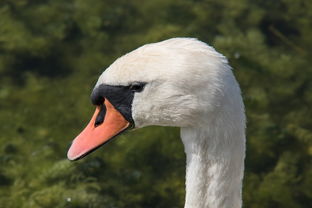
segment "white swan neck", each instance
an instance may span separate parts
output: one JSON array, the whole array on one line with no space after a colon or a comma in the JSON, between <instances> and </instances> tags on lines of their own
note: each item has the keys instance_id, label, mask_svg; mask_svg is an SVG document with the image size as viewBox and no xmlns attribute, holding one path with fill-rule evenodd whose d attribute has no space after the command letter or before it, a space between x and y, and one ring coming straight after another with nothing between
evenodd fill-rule
<instances>
[{"instance_id":1,"label":"white swan neck","mask_svg":"<svg viewBox=\"0 0 312 208\"><path fill-rule=\"evenodd\" d=\"M223 132L218 132L218 128L213 129L203 128L181 128L181 137L184 144L187 159L186 172L186 193L185 208L240 208L242 203L241 196L245 149L245 138L244 131L240 132L229 132L233 134L227 134ZM231 135L230 137L226 135Z\"/></svg>"}]
</instances>

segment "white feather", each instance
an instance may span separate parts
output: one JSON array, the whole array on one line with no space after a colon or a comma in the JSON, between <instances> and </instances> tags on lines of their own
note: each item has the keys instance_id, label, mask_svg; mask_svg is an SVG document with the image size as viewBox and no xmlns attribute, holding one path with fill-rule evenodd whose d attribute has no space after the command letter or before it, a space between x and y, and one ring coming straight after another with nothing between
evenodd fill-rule
<instances>
[{"instance_id":1,"label":"white feather","mask_svg":"<svg viewBox=\"0 0 312 208\"><path fill-rule=\"evenodd\" d=\"M145 45L117 59L100 77L97 84L128 85L136 81L147 82L146 88L140 93L136 93L132 105L132 114L136 127L141 127L151 125L174 126L181 127L181 135L187 157L186 184L186 199L185 208L240 208L242 203L241 196L245 149L245 113L239 86L225 57L203 42L190 38L174 38L164 41Z\"/></svg>"}]
</instances>

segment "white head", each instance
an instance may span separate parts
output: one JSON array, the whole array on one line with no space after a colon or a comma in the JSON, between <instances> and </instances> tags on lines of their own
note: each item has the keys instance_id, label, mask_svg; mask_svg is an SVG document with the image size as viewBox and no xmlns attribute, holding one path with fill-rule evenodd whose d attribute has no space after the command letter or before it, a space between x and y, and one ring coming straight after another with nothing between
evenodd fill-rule
<instances>
[{"instance_id":1,"label":"white head","mask_svg":"<svg viewBox=\"0 0 312 208\"><path fill-rule=\"evenodd\" d=\"M150 125L173 126L182 127L181 134L187 156L186 201L185 207L231 207L236 208L241 206L241 188L243 173L245 141L245 123L244 108L239 87L227 62L226 58L206 44L195 39L187 38L174 38L162 42L145 45L119 58L102 73L91 95L92 102L97 106L93 117L81 134L76 137L68 153L68 159L75 160L81 158L119 134L132 127L138 128Z\"/></svg>"},{"instance_id":2,"label":"white head","mask_svg":"<svg viewBox=\"0 0 312 208\"><path fill-rule=\"evenodd\" d=\"M119 112L125 117L125 113L129 117L128 121L137 128L152 125L187 127L203 126L208 122L206 118L211 118L215 119L220 114L224 114L223 119L232 119L231 123L235 124L236 119L244 120L243 116L235 119L231 112L242 111L242 105L240 91L230 68L225 57L218 53L213 48L202 42L191 38L174 38L164 41L145 45L119 58L105 70L98 80L93 92L94 100L101 100L93 102L98 105L102 105L104 100L97 97L101 97L108 99ZM99 141L87 150L69 151L69 159L77 159L85 155L90 151L109 140L108 136L103 136L101 133L100 137L108 137L103 140ZM126 129L130 125L120 124L115 133L108 134L111 137ZM131 86L139 88L139 92L131 91ZM125 90L113 90L115 86L120 87ZM100 108L93 117L95 119L100 112ZM101 118L105 121L100 125L105 125L107 119ZM125 100L129 100L124 104L119 104ZM88 137L86 143L92 140ZM95 128L91 120L90 125ZM143 84L137 87L137 83ZM132 92L131 96L126 94Z\"/></svg>"}]
</instances>

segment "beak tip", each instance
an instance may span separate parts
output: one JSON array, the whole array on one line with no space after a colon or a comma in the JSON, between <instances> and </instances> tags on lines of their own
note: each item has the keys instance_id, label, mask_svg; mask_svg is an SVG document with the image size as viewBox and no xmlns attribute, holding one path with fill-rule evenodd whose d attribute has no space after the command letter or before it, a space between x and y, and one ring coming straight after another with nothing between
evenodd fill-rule
<instances>
[{"instance_id":1,"label":"beak tip","mask_svg":"<svg viewBox=\"0 0 312 208\"><path fill-rule=\"evenodd\" d=\"M67 156L68 160L72 160L71 161L75 160L75 157L69 152L71 151L68 151Z\"/></svg>"},{"instance_id":2,"label":"beak tip","mask_svg":"<svg viewBox=\"0 0 312 208\"><path fill-rule=\"evenodd\" d=\"M72 161L77 160L78 157L79 159L79 154L78 154L74 152L72 147L68 150L67 155L68 160Z\"/></svg>"}]
</instances>

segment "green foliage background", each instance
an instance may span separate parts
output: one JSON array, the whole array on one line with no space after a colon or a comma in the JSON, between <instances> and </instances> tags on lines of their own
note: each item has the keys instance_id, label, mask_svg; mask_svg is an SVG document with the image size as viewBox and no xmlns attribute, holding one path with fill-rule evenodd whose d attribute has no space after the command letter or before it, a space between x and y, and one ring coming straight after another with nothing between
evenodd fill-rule
<instances>
[{"instance_id":1,"label":"green foliage background","mask_svg":"<svg viewBox=\"0 0 312 208\"><path fill-rule=\"evenodd\" d=\"M272 1L254 0L134 0L130 1L124 0L0 0L0 183L0 208L82 207L125 208L143 208L184 207L184 181L185 157L177 128L152 127L126 133L80 162L67 162L66 154L69 143L84 126L94 110L89 101L89 95L100 73L119 56L143 44L180 36L195 37L210 44L228 57L242 88L248 118L246 166L243 191L244 207L259 208L287 208L312 207L312 78L311 60L312 50L312 1L302 0L276 0Z\"/></svg>"}]
</instances>

